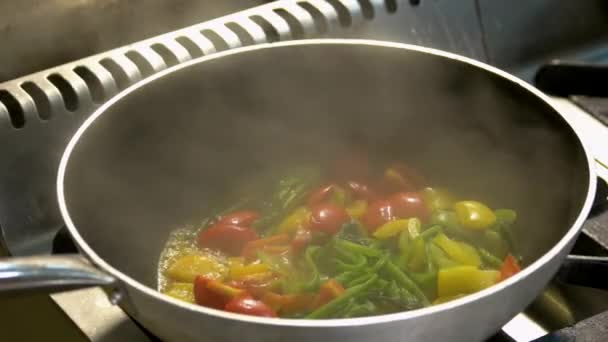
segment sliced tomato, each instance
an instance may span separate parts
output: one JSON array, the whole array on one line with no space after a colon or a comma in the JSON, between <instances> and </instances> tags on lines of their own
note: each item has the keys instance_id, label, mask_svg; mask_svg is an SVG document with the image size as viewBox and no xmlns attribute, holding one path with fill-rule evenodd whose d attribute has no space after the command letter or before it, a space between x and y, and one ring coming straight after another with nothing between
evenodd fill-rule
<instances>
[{"instance_id":1,"label":"sliced tomato","mask_svg":"<svg viewBox=\"0 0 608 342\"><path fill-rule=\"evenodd\" d=\"M224 308L226 311L243 314L264 317L277 317L276 312L263 302L255 299L249 295L245 295L234 298L226 304Z\"/></svg>"},{"instance_id":2,"label":"sliced tomato","mask_svg":"<svg viewBox=\"0 0 608 342\"><path fill-rule=\"evenodd\" d=\"M366 227L370 233L374 232L380 226L389 221L396 219L395 213L391 203L387 200L380 200L371 203L368 207L367 210L361 219L362 222Z\"/></svg>"},{"instance_id":3,"label":"sliced tomato","mask_svg":"<svg viewBox=\"0 0 608 342\"><path fill-rule=\"evenodd\" d=\"M518 263L515 258L510 253L505 259L501 268L500 272L501 274L500 279L501 281L506 279L514 275L520 271L521 269Z\"/></svg>"},{"instance_id":4,"label":"sliced tomato","mask_svg":"<svg viewBox=\"0 0 608 342\"><path fill-rule=\"evenodd\" d=\"M421 189L425 186L426 182L420 173L411 167L401 162L391 164L385 171L383 182L384 190L389 192L400 191L417 191Z\"/></svg>"},{"instance_id":5,"label":"sliced tomato","mask_svg":"<svg viewBox=\"0 0 608 342\"><path fill-rule=\"evenodd\" d=\"M376 192L367 185L363 183L351 180L346 183L348 188L354 193L354 198L364 200L370 202L374 201L378 199Z\"/></svg>"},{"instance_id":6,"label":"sliced tomato","mask_svg":"<svg viewBox=\"0 0 608 342\"><path fill-rule=\"evenodd\" d=\"M194 281L193 291L194 291L195 302L200 305L218 309L223 309L227 302L238 296L245 294L245 290L225 284L219 281L207 278L203 276L197 276Z\"/></svg>"},{"instance_id":7,"label":"sliced tomato","mask_svg":"<svg viewBox=\"0 0 608 342\"><path fill-rule=\"evenodd\" d=\"M246 260L250 260L255 259L257 250L264 249L265 247L276 246L286 246L289 242L289 238L288 234L278 234L266 238L253 240L247 243L242 250L242 255Z\"/></svg>"},{"instance_id":8,"label":"sliced tomato","mask_svg":"<svg viewBox=\"0 0 608 342\"><path fill-rule=\"evenodd\" d=\"M244 210L242 211L238 211L222 216L217 223L219 225L232 225L248 227L256 221L260 216L259 212L248 210Z\"/></svg>"},{"instance_id":9,"label":"sliced tomato","mask_svg":"<svg viewBox=\"0 0 608 342\"><path fill-rule=\"evenodd\" d=\"M294 253L298 253L302 251L312 242L313 238L311 231L306 229L298 229L295 234L294 238L291 242L291 246Z\"/></svg>"},{"instance_id":10,"label":"sliced tomato","mask_svg":"<svg viewBox=\"0 0 608 342\"><path fill-rule=\"evenodd\" d=\"M339 181L344 181L356 179L357 180L365 180L369 179L371 170L368 156L364 153L360 152L353 152L345 156L336 160L333 164L333 177Z\"/></svg>"},{"instance_id":11,"label":"sliced tomato","mask_svg":"<svg viewBox=\"0 0 608 342\"><path fill-rule=\"evenodd\" d=\"M332 235L337 233L341 228L343 224L347 222L350 218L345 209L334 204L330 203L322 203L311 208L310 227L311 231L323 232Z\"/></svg>"},{"instance_id":12,"label":"sliced tomato","mask_svg":"<svg viewBox=\"0 0 608 342\"><path fill-rule=\"evenodd\" d=\"M248 242L258 239L257 233L253 230L251 228L228 224L220 224L218 223L200 233L198 237L198 243L200 247L205 247L219 249L231 255L239 255Z\"/></svg>"},{"instance_id":13,"label":"sliced tomato","mask_svg":"<svg viewBox=\"0 0 608 342\"><path fill-rule=\"evenodd\" d=\"M311 192L308 198L307 203L308 207L312 207L328 200L335 189L337 184L327 184Z\"/></svg>"},{"instance_id":14,"label":"sliced tomato","mask_svg":"<svg viewBox=\"0 0 608 342\"><path fill-rule=\"evenodd\" d=\"M391 204L395 215L400 218L410 218L415 217L419 219L423 222L427 222L430 216L430 213L421 195L416 192L400 192L391 196L388 200Z\"/></svg>"}]
</instances>

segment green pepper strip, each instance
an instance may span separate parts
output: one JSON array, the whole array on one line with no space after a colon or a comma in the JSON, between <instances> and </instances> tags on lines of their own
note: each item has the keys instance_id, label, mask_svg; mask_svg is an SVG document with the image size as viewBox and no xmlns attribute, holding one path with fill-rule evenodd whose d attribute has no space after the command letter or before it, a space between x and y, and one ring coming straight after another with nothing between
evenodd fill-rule
<instances>
[{"instance_id":1,"label":"green pepper strip","mask_svg":"<svg viewBox=\"0 0 608 342\"><path fill-rule=\"evenodd\" d=\"M488 251L482 248L479 248L478 251L483 261L490 266L496 268L496 269L500 269L502 265L502 261L497 257Z\"/></svg>"},{"instance_id":2,"label":"green pepper strip","mask_svg":"<svg viewBox=\"0 0 608 342\"><path fill-rule=\"evenodd\" d=\"M367 263L367 259L362 255L358 255L359 259L360 260L355 262L357 263L348 264L350 263L345 263L340 260L335 260L335 262L338 268L345 271L358 270L364 268Z\"/></svg>"},{"instance_id":3,"label":"green pepper strip","mask_svg":"<svg viewBox=\"0 0 608 342\"><path fill-rule=\"evenodd\" d=\"M431 304L422 291L414 281L395 265L391 261L387 261L384 266L384 270L399 283L399 284L412 293L422 302L425 307Z\"/></svg>"},{"instance_id":4,"label":"green pepper strip","mask_svg":"<svg viewBox=\"0 0 608 342\"><path fill-rule=\"evenodd\" d=\"M443 232L443 227L442 229L441 225L433 225L433 226L427 229L420 233L419 237L424 239L426 240L438 234Z\"/></svg>"},{"instance_id":5,"label":"green pepper strip","mask_svg":"<svg viewBox=\"0 0 608 342\"><path fill-rule=\"evenodd\" d=\"M367 281L359 285L350 288L346 290L344 294L334 299L310 313L306 318L310 319L314 319L330 317L337 311L339 310L342 305L346 303L352 298L366 291L373 286L378 277L377 275L373 274Z\"/></svg>"},{"instance_id":6,"label":"green pepper strip","mask_svg":"<svg viewBox=\"0 0 608 342\"><path fill-rule=\"evenodd\" d=\"M336 239L335 241L336 245L354 253L359 253L368 256L377 257L381 255L382 251L366 246L365 246L345 240L341 239Z\"/></svg>"}]
</instances>

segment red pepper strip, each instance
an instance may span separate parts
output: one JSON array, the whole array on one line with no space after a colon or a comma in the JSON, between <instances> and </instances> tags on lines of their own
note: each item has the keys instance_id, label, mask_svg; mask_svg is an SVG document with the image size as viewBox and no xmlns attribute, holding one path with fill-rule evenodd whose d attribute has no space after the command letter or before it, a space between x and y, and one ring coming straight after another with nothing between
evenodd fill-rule
<instances>
[{"instance_id":1,"label":"red pepper strip","mask_svg":"<svg viewBox=\"0 0 608 342\"><path fill-rule=\"evenodd\" d=\"M240 254L247 243L258 238L257 233L250 228L227 224L216 224L208 229L201 232L198 237L198 243L200 247L206 247L219 249L231 255L236 255Z\"/></svg>"},{"instance_id":2,"label":"red pepper strip","mask_svg":"<svg viewBox=\"0 0 608 342\"><path fill-rule=\"evenodd\" d=\"M240 296L233 299L226 304L224 309L227 311L249 315L264 317L277 317L277 313L268 306L263 302L255 299L246 293L246 295Z\"/></svg>"},{"instance_id":3,"label":"red pepper strip","mask_svg":"<svg viewBox=\"0 0 608 342\"><path fill-rule=\"evenodd\" d=\"M288 244L289 240L288 234L277 234L279 235L274 235L267 238L260 239L248 242L245 246L242 251L242 255L245 259L250 260L255 259L257 250L265 246L282 245Z\"/></svg>"},{"instance_id":4,"label":"red pepper strip","mask_svg":"<svg viewBox=\"0 0 608 342\"><path fill-rule=\"evenodd\" d=\"M520 271L521 269L516 260L510 253L505 259L501 268L500 273L501 271L500 281L504 280L512 276Z\"/></svg>"},{"instance_id":5,"label":"red pepper strip","mask_svg":"<svg viewBox=\"0 0 608 342\"><path fill-rule=\"evenodd\" d=\"M197 276L194 281L194 293L195 301L197 304L218 309L223 309L226 304L232 299L241 295L246 294L246 291L226 284L224 284L219 281L207 278L203 276Z\"/></svg>"},{"instance_id":6,"label":"red pepper strip","mask_svg":"<svg viewBox=\"0 0 608 342\"><path fill-rule=\"evenodd\" d=\"M346 291L344 287L338 282L334 279L331 279L321 285L319 295L315 307L319 307L342 295Z\"/></svg>"}]
</instances>

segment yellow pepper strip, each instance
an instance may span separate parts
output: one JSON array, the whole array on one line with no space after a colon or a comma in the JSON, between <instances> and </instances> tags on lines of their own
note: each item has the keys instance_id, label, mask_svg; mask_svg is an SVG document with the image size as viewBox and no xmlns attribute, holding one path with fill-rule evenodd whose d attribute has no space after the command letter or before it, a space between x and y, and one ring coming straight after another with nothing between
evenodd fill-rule
<instances>
[{"instance_id":1,"label":"yellow pepper strip","mask_svg":"<svg viewBox=\"0 0 608 342\"><path fill-rule=\"evenodd\" d=\"M228 260L228 266L231 268L235 266L243 266L245 262L244 258L242 257L229 257Z\"/></svg>"},{"instance_id":2,"label":"yellow pepper strip","mask_svg":"<svg viewBox=\"0 0 608 342\"><path fill-rule=\"evenodd\" d=\"M437 234L433 241L436 245L440 247L450 258L462 264L467 265L478 267L481 265L481 259L478 253L475 248L463 242L460 242L449 239L445 234L441 233L442 234Z\"/></svg>"},{"instance_id":3,"label":"yellow pepper strip","mask_svg":"<svg viewBox=\"0 0 608 342\"><path fill-rule=\"evenodd\" d=\"M197 275L202 275L211 279L223 279L227 272L227 268L212 256L202 255L187 255L176 260L166 271L167 276L172 279L179 282L193 282Z\"/></svg>"},{"instance_id":4,"label":"yellow pepper strip","mask_svg":"<svg viewBox=\"0 0 608 342\"><path fill-rule=\"evenodd\" d=\"M350 217L357 219L361 218L365 213L367 209L367 202L363 200L355 200L350 206L346 208L346 210Z\"/></svg>"},{"instance_id":5,"label":"yellow pepper strip","mask_svg":"<svg viewBox=\"0 0 608 342\"><path fill-rule=\"evenodd\" d=\"M498 282L500 275L500 271L490 270L481 270L472 266L458 266L450 268L438 270L437 289L438 297L446 297L453 296L465 293L472 293L486 288Z\"/></svg>"},{"instance_id":6,"label":"yellow pepper strip","mask_svg":"<svg viewBox=\"0 0 608 342\"><path fill-rule=\"evenodd\" d=\"M270 271L270 267L266 264L258 263L260 264L239 265L235 265L230 268L230 272L229 274L231 279L238 280L251 275L262 273Z\"/></svg>"},{"instance_id":7,"label":"yellow pepper strip","mask_svg":"<svg viewBox=\"0 0 608 342\"><path fill-rule=\"evenodd\" d=\"M434 300L432 304L435 305L441 304L444 303L460 298L464 297L467 294L459 294L455 295L443 297L440 297Z\"/></svg>"},{"instance_id":8,"label":"yellow pepper strip","mask_svg":"<svg viewBox=\"0 0 608 342\"><path fill-rule=\"evenodd\" d=\"M426 187L422 192L422 195L425 203L428 208L431 212L438 210L447 210L452 209L453 205L455 201L450 193L443 189Z\"/></svg>"},{"instance_id":9,"label":"yellow pepper strip","mask_svg":"<svg viewBox=\"0 0 608 342\"><path fill-rule=\"evenodd\" d=\"M190 303L194 303L193 283L174 283L163 293L177 299L179 299Z\"/></svg>"},{"instance_id":10,"label":"yellow pepper strip","mask_svg":"<svg viewBox=\"0 0 608 342\"><path fill-rule=\"evenodd\" d=\"M234 298L245 293L245 290L230 286L219 281L212 280L207 283L206 288L215 293L223 296L227 298Z\"/></svg>"},{"instance_id":11,"label":"yellow pepper strip","mask_svg":"<svg viewBox=\"0 0 608 342\"><path fill-rule=\"evenodd\" d=\"M465 228L473 230L481 230L486 229L493 225L496 221L496 215L492 210L480 202L474 201L461 201L454 204L454 210L461 225Z\"/></svg>"},{"instance_id":12,"label":"yellow pepper strip","mask_svg":"<svg viewBox=\"0 0 608 342\"><path fill-rule=\"evenodd\" d=\"M310 219L310 211L306 207L302 206L297 208L280 223L278 227L278 233L291 233L295 232L299 228L304 228L308 223Z\"/></svg>"},{"instance_id":13,"label":"yellow pepper strip","mask_svg":"<svg viewBox=\"0 0 608 342\"><path fill-rule=\"evenodd\" d=\"M373 236L379 239L387 239L397 235L402 231L408 229L408 223L409 219L398 219L400 220L395 220L387 222L382 225L376 230L374 231Z\"/></svg>"}]
</instances>

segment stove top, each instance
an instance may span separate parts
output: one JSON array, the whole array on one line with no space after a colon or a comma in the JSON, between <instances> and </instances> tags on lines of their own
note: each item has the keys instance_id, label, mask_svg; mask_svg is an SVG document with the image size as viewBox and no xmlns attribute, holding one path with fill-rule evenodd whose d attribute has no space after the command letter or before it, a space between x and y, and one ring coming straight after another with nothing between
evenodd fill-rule
<instances>
[{"instance_id":1,"label":"stove top","mask_svg":"<svg viewBox=\"0 0 608 342\"><path fill-rule=\"evenodd\" d=\"M54 181L56 165L67 140L82 121L95 109L120 90L148 75L196 57L248 44L315 36L383 38L420 44L440 48L487 61L489 46L483 46L480 32L461 22L463 17L469 22L490 2L482 2L481 8L474 6L478 1L442 2L396 1L341 1L302 0L297 2L282 0L179 30L0 84L0 149L3 153L5 167L0 169L0 216L4 247L15 255L74 251L69 238L62 229L54 197ZM604 341L608 322L608 293L579 287L553 284L526 312L519 314L488 341L574 341L577 335L589 341ZM51 296L60 308L91 341L154 341L158 340L126 315L121 309L111 304L102 289L93 288L55 294ZM606 98L567 93L557 93L550 101L584 134L584 138L598 162L597 174L608 180L608 148L604 147L608 135ZM598 209L597 214L586 222L583 233L575 246L575 253L589 255L608 255L608 213ZM488 33L497 34L496 27L487 28L489 22L485 22ZM412 11L401 10L401 6L411 6Z\"/></svg>"}]
</instances>

